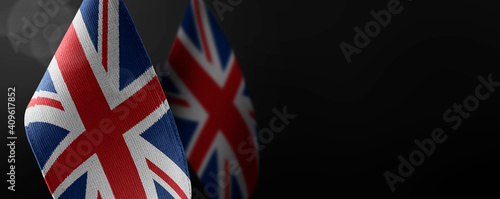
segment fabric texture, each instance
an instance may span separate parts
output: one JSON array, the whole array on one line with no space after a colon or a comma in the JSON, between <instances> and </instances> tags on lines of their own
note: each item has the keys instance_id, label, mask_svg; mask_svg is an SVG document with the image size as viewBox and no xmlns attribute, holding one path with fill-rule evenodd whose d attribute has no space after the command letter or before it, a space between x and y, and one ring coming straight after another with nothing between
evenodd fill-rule
<instances>
[{"instance_id":1,"label":"fabric texture","mask_svg":"<svg viewBox=\"0 0 500 199\"><path fill-rule=\"evenodd\" d=\"M72 23L69 28L26 110L25 119L25 126L28 139L48 187L54 198L191 198L191 187L185 153L170 108L149 58L124 3L120 0L84 0Z\"/></svg>"}]
</instances>

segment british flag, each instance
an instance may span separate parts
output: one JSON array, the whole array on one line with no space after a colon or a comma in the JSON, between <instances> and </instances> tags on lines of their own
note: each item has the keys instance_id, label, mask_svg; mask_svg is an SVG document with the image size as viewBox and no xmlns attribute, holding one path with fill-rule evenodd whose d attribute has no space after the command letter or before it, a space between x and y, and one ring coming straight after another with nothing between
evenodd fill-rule
<instances>
[{"instance_id":1,"label":"british flag","mask_svg":"<svg viewBox=\"0 0 500 199\"><path fill-rule=\"evenodd\" d=\"M179 129L180 136L186 151L189 162L205 187L205 193L211 198L227 199L232 198L248 198L256 186L258 175L258 151L255 137L257 125L249 94L240 68L233 52L222 30L203 0L191 0L176 38L170 55L167 70L161 78L162 85L171 104L175 120Z\"/></svg>"},{"instance_id":2,"label":"british flag","mask_svg":"<svg viewBox=\"0 0 500 199\"><path fill-rule=\"evenodd\" d=\"M48 187L54 198L84 198L88 199L103 198L191 198L191 188L186 159L173 117L153 67L124 3L120 0L84 0L69 28L26 110L25 125L27 136Z\"/></svg>"}]
</instances>

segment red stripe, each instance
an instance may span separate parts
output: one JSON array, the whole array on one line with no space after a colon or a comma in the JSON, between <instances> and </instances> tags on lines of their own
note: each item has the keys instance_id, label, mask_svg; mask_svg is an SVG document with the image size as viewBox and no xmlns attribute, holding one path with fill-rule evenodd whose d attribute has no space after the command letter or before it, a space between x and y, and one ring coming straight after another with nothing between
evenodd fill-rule
<instances>
[{"instance_id":1,"label":"red stripe","mask_svg":"<svg viewBox=\"0 0 500 199\"><path fill-rule=\"evenodd\" d=\"M64 109L61 102L50 98L40 97L36 97L38 98L33 98L29 103L27 108L34 107L37 105L49 106L55 108L59 109L63 111L64 111Z\"/></svg>"},{"instance_id":2,"label":"red stripe","mask_svg":"<svg viewBox=\"0 0 500 199\"><path fill-rule=\"evenodd\" d=\"M190 106L187 100L182 99L169 94L165 94L170 105L171 104L175 104L183 107L187 107L186 108L190 107Z\"/></svg>"},{"instance_id":3,"label":"red stripe","mask_svg":"<svg viewBox=\"0 0 500 199\"><path fill-rule=\"evenodd\" d=\"M102 63L105 70L107 73L108 55L107 57L108 53L108 0L103 0L103 17L102 24L103 22L102 45Z\"/></svg>"},{"instance_id":4,"label":"red stripe","mask_svg":"<svg viewBox=\"0 0 500 199\"><path fill-rule=\"evenodd\" d=\"M148 167L156 174L168 184L182 199L187 199L187 197L183 190L181 189L177 183L159 168L149 160L147 159L146 159Z\"/></svg>"},{"instance_id":5,"label":"red stripe","mask_svg":"<svg viewBox=\"0 0 500 199\"><path fill-rule=\"evenodd\" d=\"M205 51L205 55L209 63L212 63L212 60L210 51L208 45L204 28L199 5L198 0L194 0L194 7L195 11L196 19L198 23L197 24L199 31L201 39L202 39L203 49Z\"/></svg>"},{"instance_id":6,"label":"red stripe","mask_svg":"<svg viewBox=\"0 0 500 199\"><path fill-rule=\"evenodd\" d=\"M111 110L87 60L72 23L69 28L55 55L60 70L77 110L86 130L70 144L56 160L45 176L49 189L52 193L62 182L66 177L93 154L97 154L113 193L116 198L147 198L138 172L127 145L122 135L155 110L164 102L165 98L160 88L158 78L154 78L145 86L113 110ZM102 141L97 143L88 138L95 136L96 129L102 136ZM80 143L92 143L92 148L86 152L82 152ZM111 125L113 130L102 133L103 121L107 123L108 129ZM147 99L147 102L138 101L138 99Z\"/></svg>"},{"instance_id":7,"label":"red stripe","mask_svg":"<svg viewBox=\"0 0 500 199\"><path fill-rule=\"evenodd\" d=\"M255 112L251 110L250 109L249 113L253 120L254 119L255 120L256 119Z\"/></svg>"}]
</instances>

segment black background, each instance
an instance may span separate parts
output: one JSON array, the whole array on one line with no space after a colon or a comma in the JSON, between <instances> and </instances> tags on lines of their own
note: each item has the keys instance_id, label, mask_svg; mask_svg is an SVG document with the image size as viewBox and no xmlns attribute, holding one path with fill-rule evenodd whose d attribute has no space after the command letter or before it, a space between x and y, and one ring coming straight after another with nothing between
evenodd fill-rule
<instances>
[{"instance_id":1,"label":"black background","mask_svg":"<svg viewBox=\"0 0 500 199\"><path fill-rule=\"evenodd\" d=\"M246 79L260 126L267 127L273 115L272 108L282 109L285 105L289 113L298 114L282 132L277 133L271 143L265 145L260 154L259 182L252 198L350 198L367 197L416 198L437 198L462 196L477 197L498 195L499 162L498 123L500 116L500 92L494 93L454 132L442 120L443 113L455 103L461 103L464 98L472 94L479 83L476 77L492 75L494 80L500 81L499 58L499 8L486 0L436 1L402 0L403 12L393 16L391 23L359 54L353 54L351 65L347 63L339 47L341 41L353 44L354 26L362 27L373 19L369 12L386 8L388 0L380 1L343 0L333 1L259 0L245 0L231 12L225 13L223 22L219 20L238 59ZM62 37L82 1L72 0L49 23L58 26L39 34L16 53L7 36L10 31L19 34L22 16L30 17L39 9L34 0L3 0L0 4L0 57L1 91L0 104L7 104L7 87L15 85L17 94L16 190L14 194L7 191L6 175L2 174L3 190L14 198L51 198L35 159L24 134L23 113ZM187 4L188 0L124 0L157 70L162 72L170 48ZM436 150L404 183L396 185L396 191L392 193L383 176L384 171L397 172L399 154L405 157L416 148L412 140L430 138L432 128L444 128L449 140L437 146ZM2 139L2 173L7 172L6 132ZM7 131L6 106L3 132ZM205 0L210 6L214 0Z\"/></svg>"}]
</instances>

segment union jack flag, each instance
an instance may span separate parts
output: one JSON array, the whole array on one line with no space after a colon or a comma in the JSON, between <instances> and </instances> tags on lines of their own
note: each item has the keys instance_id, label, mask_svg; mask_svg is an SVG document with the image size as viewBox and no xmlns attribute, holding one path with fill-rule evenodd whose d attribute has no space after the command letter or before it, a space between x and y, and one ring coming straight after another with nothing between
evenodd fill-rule
<instances>
[{"instance_id":1,"label":"union jack flag","mask_svg":"<svg viewBox=\"0 0 500 199\"><path fill-rule=\"evenodd\" d=\"M25 125L27 136L48 187L54 198L134 198L191 198L191 187L185 153L170 109L150 60L128 12L122 0L84 0L69 28L26 110Z\"/></svg>"},{"instance_id":2,"label":"union jack flag","mask_svg":"<svg viewBox=\"0 0 500 199\"><path fill-rule=\"evenodd\" d=\"M161 76L162 85L171 105L179 131L189 162L205 187L205 193L211 198L227 199L232 198L248 198L256 186L258 175L258 151L255 137L257 125L249 94L240 68L233 52L222 30L206 5L203 0L191 0L176 38L170 55L166 73Z\"/></svg>"}]
</instances>

